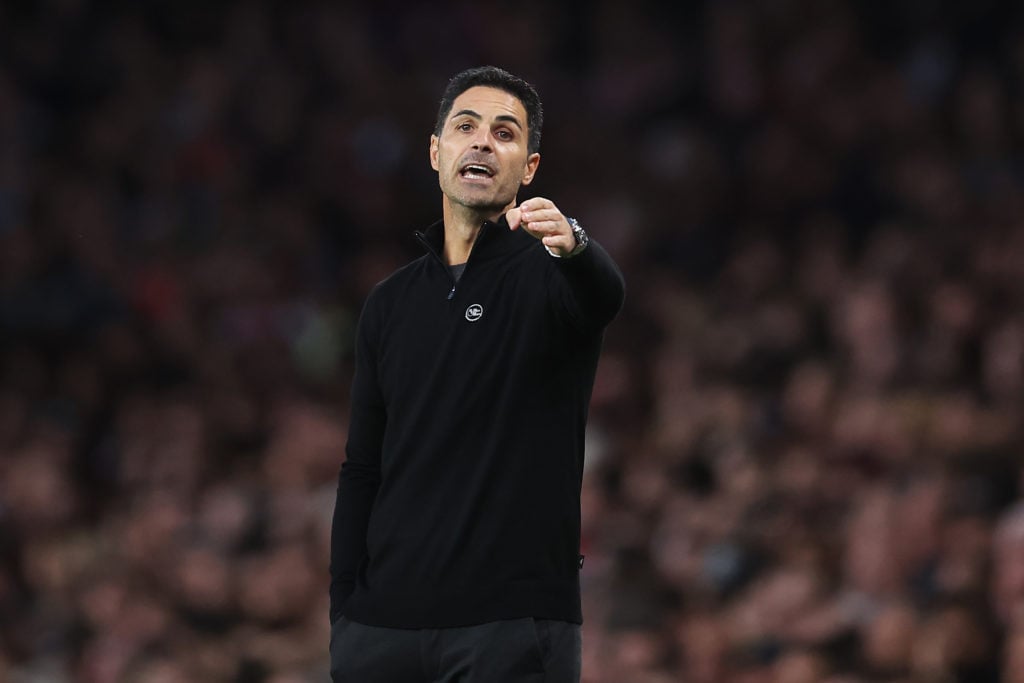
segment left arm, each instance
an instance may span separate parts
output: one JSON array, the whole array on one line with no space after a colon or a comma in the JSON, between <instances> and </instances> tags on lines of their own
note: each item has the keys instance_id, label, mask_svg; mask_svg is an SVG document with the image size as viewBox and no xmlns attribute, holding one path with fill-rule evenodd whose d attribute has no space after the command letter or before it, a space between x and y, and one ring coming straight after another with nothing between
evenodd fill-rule
<instances>
[{"instance_id":1,"label":"left arm","mask_svg":"<svg viewBox=\"0 0 1024 683\"><path fill-rule=\"evenodd\" d=\"M572 228L566 218L550 200L543 198L532 198L507 212L506 217L511 229L521 228L540 240L551 254L561 278L552 287L555 304L582 330L599 331L611 321L622 306L625 290L624 280L617 266L605 250L593 240L581 251L574 254L577 244Z\"/></svg>"}]
</instances>

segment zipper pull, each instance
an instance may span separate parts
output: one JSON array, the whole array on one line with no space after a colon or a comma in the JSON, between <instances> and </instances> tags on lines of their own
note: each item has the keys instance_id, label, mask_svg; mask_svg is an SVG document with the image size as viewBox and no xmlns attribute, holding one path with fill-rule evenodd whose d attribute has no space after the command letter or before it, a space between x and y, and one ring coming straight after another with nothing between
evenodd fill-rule
<instances>
[{"instance_id":1,"label":"zipper pull","mask_svg":"<svg viewBox=\"0 0 1024 683\"><path fill-rule=\"evenodd\" d=\"M447 299L448 300L452 300L454 296L456 290L456 286L454 284L453 286L448 294Z\"/></svg>"}]
</instances>

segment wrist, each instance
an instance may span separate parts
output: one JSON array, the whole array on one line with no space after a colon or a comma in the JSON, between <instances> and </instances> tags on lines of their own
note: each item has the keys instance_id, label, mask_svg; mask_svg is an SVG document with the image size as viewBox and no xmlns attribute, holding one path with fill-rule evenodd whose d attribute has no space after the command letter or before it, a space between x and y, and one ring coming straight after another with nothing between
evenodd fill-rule
<instances>
[{"instance_id":1,"label":"wrist","mask_svg":"<svg viewBox=\"0 0 1024 683\"><path fill-rule=\"evenodd\" d=\"M574 248L568 252L563 254L558 254L545 245L545 248L551 256L558 258L571 258L577 255L586 249L589 245L590 241L589 237L583 228L575 218L566 217L566 221L570 226L575 244Z\"/></svg>"}]
</instances>

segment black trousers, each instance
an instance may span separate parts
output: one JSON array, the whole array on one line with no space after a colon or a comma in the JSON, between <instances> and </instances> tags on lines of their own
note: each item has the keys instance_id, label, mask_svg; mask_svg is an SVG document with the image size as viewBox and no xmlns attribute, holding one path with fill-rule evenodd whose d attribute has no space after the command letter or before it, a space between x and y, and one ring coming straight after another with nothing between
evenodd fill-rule
<instances>
[{"instance_id":1,"label":"black trousers","mask_svg":"<svg viewBox=\"0 0 1024 683\"><path fill-rule=\"evenodd\" d=\"M558 621L528 618L500 621L460 628L408 630L366 626L341 617L332 625L330 647L332 680L336 683L579 683L581 667L581 637L579 625Z\"/></svg>"}]
</instances>

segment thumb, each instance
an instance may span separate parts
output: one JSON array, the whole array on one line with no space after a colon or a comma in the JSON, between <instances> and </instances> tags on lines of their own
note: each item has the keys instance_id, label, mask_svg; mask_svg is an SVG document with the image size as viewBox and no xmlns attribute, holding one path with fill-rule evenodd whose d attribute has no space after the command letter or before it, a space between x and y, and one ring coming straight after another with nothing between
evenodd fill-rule
<instances>
[{"instance_id":1,"label":"thumb","mask_svg":"<svg viewBox=\"0 0 1024 683\"><path fill-rule=\"evenodd\" d=\"M521 208L511 208L506 214L506 219L510 229L515 230L521 223Z\"/></svg>"}]
</instances>

